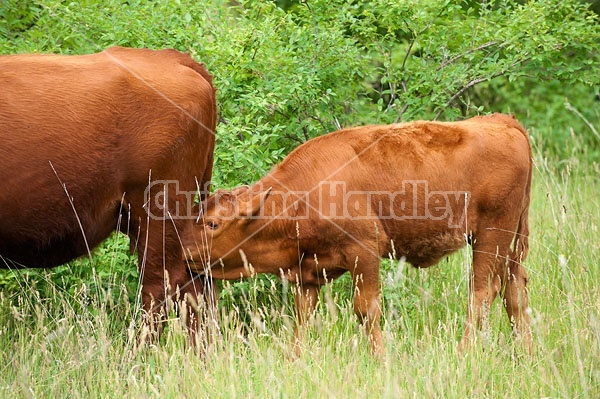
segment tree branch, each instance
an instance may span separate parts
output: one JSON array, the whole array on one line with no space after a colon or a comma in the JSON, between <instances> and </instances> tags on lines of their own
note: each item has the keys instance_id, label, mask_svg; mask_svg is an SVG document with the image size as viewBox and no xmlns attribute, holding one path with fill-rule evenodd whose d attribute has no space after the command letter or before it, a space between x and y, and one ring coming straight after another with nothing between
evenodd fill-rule
<instances>
[{"instance_id":1,"label":"tree branch","mask_svg":"<svg viewBox=\"0 0 600 399\"><path fill-rule=\"evenodd\" d=\"M590 128L598 140L600 140L600 135L596 129L593 125L593 124L588 121L587 118L567 101L565 101L565 105L566 109L574 113L580 118L581 118L586 125Z\"/></svg>"},{"instance_id":2,"label":"tree branch","mask_svg":"<svg viewBox=\"0 0 600 399\"><path fill-rule=\"evenodd\" d=\"M401 121L404 113L408 108L408 104L405 104L398 112L398 114L395 120L394 119L394 123L397 123Z\"/></svg>"},{"instance_id":3,"label":"tree branch","mask_svg":"<svg viewBox=\"0 0 600 399\"><path fill-rule=\"evenodd\" d=\"M470 81L456 92L447 102L444 107L439 110L433 120L437 120L450 105L461 95L467 90L479 84L493 79L497 77L502 76L508 73L511 69L517 65L524 63L530 59L530 57L526 57L516 61L506 68L486 77L477 78Z\"/></svg>"},{"instance_id":4,"label":"tree branch","mask_svg":"<svg viewBox=\"0 0 600 399\"><path fill-rule=\"evenodd\" d=\"M484 49L490 47L497 45L499 43L496 41L491 41L493 42L488 42L481 45L475 48L470 49L466 51L463 53L457 55L450 59L446 61L443 61L437 70L438 71L442 69L446 66L453 63L461 58L462 58L467 55ZM499 46L503 48L503 45Z\"/></svg>"}]
</instances>

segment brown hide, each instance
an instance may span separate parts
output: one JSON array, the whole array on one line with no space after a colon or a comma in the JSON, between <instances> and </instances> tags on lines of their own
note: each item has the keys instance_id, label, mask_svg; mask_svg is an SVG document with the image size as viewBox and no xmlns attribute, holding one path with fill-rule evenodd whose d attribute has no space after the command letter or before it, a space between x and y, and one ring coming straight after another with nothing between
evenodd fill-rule
<instances>
[{"instance_id":1,"label":"brown hide","mask_svg":"<svg viewBox=\"0 0 600 399\"><path fill-rule=\"evenodd\" d=\"M0 266L13 268L28 267L53 267L85 254L118 228L129 234L133 248L137 248L142 275L144 307L147 311L165 302L164 275L168 273L171 293L178 285L184 293L195 294L191 278L183 263L178 233L191 226L191 219L177 217L189 212L187 197L211 179L216 115L215 91L209 73L188 55L174 50L155 50L112 47L101 53L77 56L43 55L12 55L0 57L0 235ZM166 207L153 199L161 190L160 181L170 181ZM173 214L178 213L172 220L163 218L163 207ZM147 187L151 187L149 205L145 208Z\"/></svg>"},{"instance_id":2,"label":"brown hide","mask_svg":"<svg viewBox=\"0 0 600 399\"><path fill-rule=\"evenodd\" d=\"M207 201L203 217L183 240L194 269L220 279L234 279L254 273L273 273L296 283L302 288L296 297L296 308L301 324L313 310L321 285L348 271L352 274L355 286L354 311L368 326L373 350L381 353L379 264L381 256L403 257L414 266L427 267L470 242L474 251L467 324L462 345L471 341L473 327L479 325L483 311L499 293L503 295L507 312L516 332L530 346L526 273L521 264L528 251L528 212L532 167L531 152L527 133L512 116L496 114L457 122L416 122L382 126L368 126L342 130L313 139L299 147L255 185L230 191L217 191Z\"/></svg>"}]
</instances>

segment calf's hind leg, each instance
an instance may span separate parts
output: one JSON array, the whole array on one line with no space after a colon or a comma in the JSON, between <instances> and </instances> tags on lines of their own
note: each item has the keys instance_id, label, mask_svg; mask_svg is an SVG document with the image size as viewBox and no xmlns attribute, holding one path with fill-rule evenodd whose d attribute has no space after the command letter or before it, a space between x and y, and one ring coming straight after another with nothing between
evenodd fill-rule
<instances>
[{"instance_id":1,"label":"calf's hind leg","mask_svg":"<svg viewBox=\"0 0 600 399\"><path fill-rule=\"evenodd\" d=\"M473 246L473 264L469 287L469 296L467 314L467 320L462 341L459 349L463 351L470 346L474 338L475 331L481 328L481 322L495 299L502 289L502 276L510 260L512 236L505 231L493 229L484 229L477 236Z\"/></svg>"},{"instance_id":2,"label":"calf's hind leg","mask_svg":"<svg viewBox=\"0 0 600 399\"><path fill-rule=\"evenodd\" d=\"M504 305L513 330L513 334L517 340L520 340L528 354L532 354L532 340L530 326L530 321L528 311L529 302L527 286L527 275L524 267L520 264L519 259L513 256L507 268L507 272L503 276L504 290L502 294L504 298Z\"/></svg>"}]
</instances>

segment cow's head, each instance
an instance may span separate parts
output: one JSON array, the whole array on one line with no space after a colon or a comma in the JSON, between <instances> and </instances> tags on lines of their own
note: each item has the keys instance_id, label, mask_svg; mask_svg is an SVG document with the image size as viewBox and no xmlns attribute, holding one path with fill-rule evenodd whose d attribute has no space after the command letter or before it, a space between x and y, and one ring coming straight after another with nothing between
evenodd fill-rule
<instances>
[{"instance_id":1,"label":"cow's head","mask_svg":"<svg viewBox=\"0 0 600 399\"><path fill-rule=\"evenodd\" d=\"M182 237L183 244L186 258L189 262L190 269L199 273L209 273L218 278L237 278L251 274L248 269L246 254L259 252L261 246L260 229L266 223L260 212L264 202L269 195L270 189L257 192L251 191L247 185L230 190L219 190L214 193L204 202L198 205L196 209L199 215L191 231L186 231Z\"/></svg>"}]
</instances>

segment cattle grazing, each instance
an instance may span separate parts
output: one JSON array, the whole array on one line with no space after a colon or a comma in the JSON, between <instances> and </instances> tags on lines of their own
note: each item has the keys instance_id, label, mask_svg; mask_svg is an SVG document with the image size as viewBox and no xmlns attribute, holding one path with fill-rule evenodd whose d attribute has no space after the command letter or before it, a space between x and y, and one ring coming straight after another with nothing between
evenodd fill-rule
<instances>
[{"instance_id":1,"label":"cattle grazing","mask_svg":"<svg viewBox=\"0 0 600 399\"><path fill-rule=\"evenodd\" d=\"M354 310L368 330L372 352L379 354L383 351L380 327L380 258L395 254L418 268L431 266L468 243L473 247L473 266L470 280L467 321L461 346L469 345L486 309L500 293L514 331L530 351L531 340L528 311L527 275L522 263L528 252L528 218L532 165L530 144L525 129L511 116L496 114L457 122L433 122L421 121L383 126L367 126L341 130L311 140L300 146L263 178L252 186L214 192L205 203L202 216L183 239L191 269L218 279L235 279L255 273L272 273L300 286L294 301L297 317L296 338L315 307L321 286L347 272L351 273L354 286Z\"/></svg>"},{"instance_id":2,"label":"cattle grazing","mask_svg":"<svg viewBox=\"0 0 600 399\"><path fill-rule=\"evenodd\" d=\"M173 217L175 210L185 215L191 206L189 195L211 179L216 118L216 102L212 78L202 65L186 54L173 50L134 49L113 47L99 53L74 56L52 55L10 55L0 57L0 206L0 266L5 268L52 267L86 254L118 228L130 236L132 248L137 248L142 284L142 296L145 313L156 322L166 300L176 294L181 298L195 296L197 292L192 278L183 261L179 234L193 224L191 219ZM197 328L194 315L190 312L190 328Z\"/></svg>"}]
</instances>

